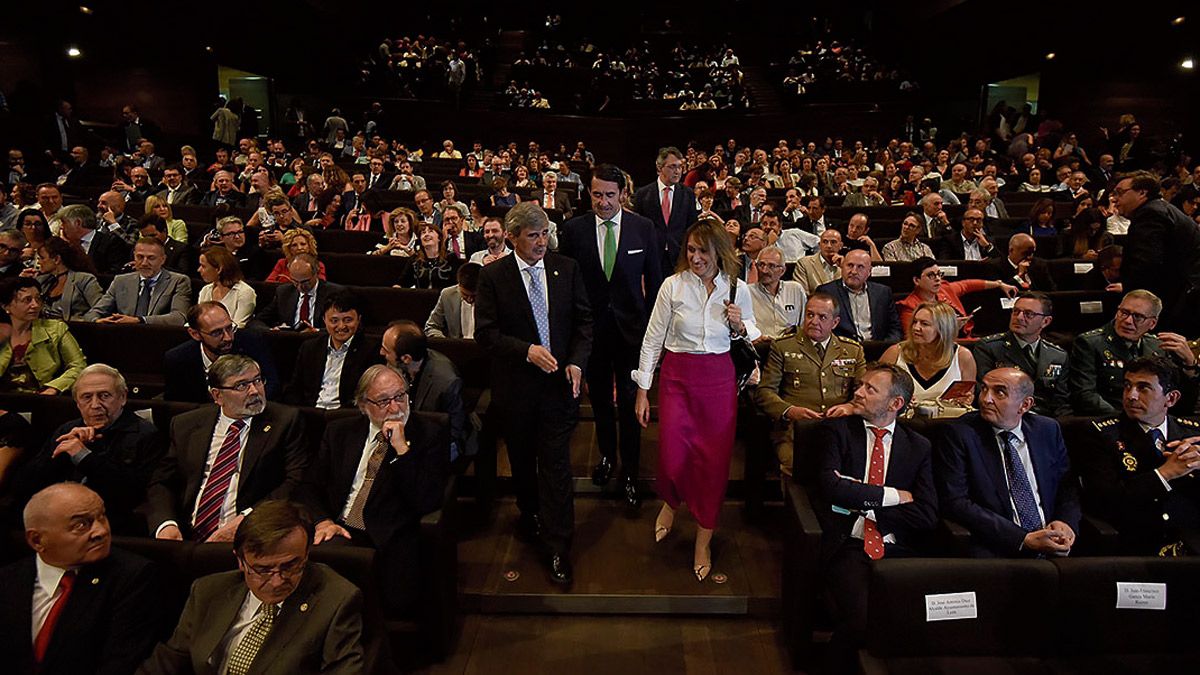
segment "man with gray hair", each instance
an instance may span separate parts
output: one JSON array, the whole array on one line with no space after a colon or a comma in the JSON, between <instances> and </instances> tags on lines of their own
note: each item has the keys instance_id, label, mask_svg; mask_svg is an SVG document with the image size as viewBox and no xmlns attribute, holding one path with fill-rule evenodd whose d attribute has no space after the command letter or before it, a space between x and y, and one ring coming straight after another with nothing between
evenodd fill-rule
<instances>
[{"instance_id":1,"label":"man with gray hair","mask_svg":"<svg viewBox=\"0 0 1200 675\"><path fill-rule=\"evenodd\" d=\"M303 438L303 420L296 409L266 401L264 380L259 364L247 356L232 354L219 357L207 372L209 391L216 406L205 406L172 418L168 454L155 470L148 492L148 522L151 534L160 539L231 542L242 518L264 499L287 499L302 479L308 460Z\"/></svg>"},{"instance_id":2,"label":"man with gray hair","mask_svg":"<svg viewBox=\"0 0 1200 675\"><path fill-rule=\"evenodd\" d=\"M384 592L389 606L403 612L419 595L418 552L420 517L441 507L449 470L449 428L435 416L413 412L407 379L395 369L379 363L368 368L358 380L354 401L361 415L334 420L327 425L318 452L296 497L307 505L315 520L314 544L342 540L379 550L384 576Z\"/></svg>"},{"instance_id":3,"label":"man with gray hair","mask_svg":"<svg viewBox=\"0 0 1200 675\"><path fill-rule=\"evenodd\" d=\"M214 174L213 185L214 189L205 195L198 205L212 207L226 205L232 208L243 208L247 207L246 195L236 189L233 173L221 169Z\"/></svg>"},{"instance_id":4,"label":"man with gray hair","mask_svg":"<svg viewBox=\"0 0 1200 675\"><path fill-rule=\"evenodd\" d=\"M782 279L786 269L782 251L776 246L767 246L760 251L755 263L758 273L757 283L749 284L755 319L763 335L758 342L769 342L795 332L806 302L806 293L799 281Z\"/></svg>"},{"instance_id":5,"label":"man with gray hair","mask_svg":"<svg viewBox=\"0 0 1200 675\"><path fill-rule=\"evenodd\" d=\"M105 230L97 230L97 216L88 206L80 204L72 204L61 209L58 213L61 223L61 235L63 239L82 248L88 255L100 274L119 274L130 260L131 248L123 239Z\"/></svg>"},{"instance_id":6,"label":"man with gray hair","mask_svg":"<svg viewBox=\"0 0 1200 675\"><path fill-rule=\"evenodd\" d=\"M684 171L684 155L677 147L664 147L659 150L655 164L657 172L656 180L637 189L633 200L634 210L652 221L664 246L664 270L673 269L683 247L684 232L698 219L695 196L691 189L681 183Z\"/></svg>"},{"instance_id":7,"label":"man with gray hair","mask_svg":"<svg viewBox=\"0 0 1200 675\"><path fill-rule=\"evenodd\" d=\"M84 482L104 499L113 529L119 534L133 536L144 534L144 526L133 511L143 503L150 474L165 452L164 444L154 425L126 407L127 395L126 381L119 370L98 362L83 369L72 388L72 395L81 416L61 424L50 436L42 449L18 475L14 491L23 500L45 487L64 481Z\"/></svg>"}]
</instances>

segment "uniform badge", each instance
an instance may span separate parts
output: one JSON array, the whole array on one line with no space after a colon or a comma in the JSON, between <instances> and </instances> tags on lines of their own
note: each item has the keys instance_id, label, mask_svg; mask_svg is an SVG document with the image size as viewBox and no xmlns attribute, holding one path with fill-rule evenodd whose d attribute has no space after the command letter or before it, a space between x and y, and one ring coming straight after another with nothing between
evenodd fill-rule
<instances>
[{"instance_id":1,"label":"uniform badge","mask_svg":"<svg viewBox=\"0 0 1200 675\"><path fill-rule=\"evenodd\" d=\"M1061 376L1062 372L1062 364L1052 364L1047 367L1046 373L1046 377L1050 378L1055 379Z\"/></svg>"},{"instance_id":2,"label":"uniform badge","mask_svg":"<svg viewBox=\"0 0 1200 675\"><path fill-rule=\"evenodd\" d=\"M1125 451L1122 456L1122 462L1126 470L1130 472L1136 471L1138 467L1137 459L1131 454Z\"/></svg>"}]
</instances>

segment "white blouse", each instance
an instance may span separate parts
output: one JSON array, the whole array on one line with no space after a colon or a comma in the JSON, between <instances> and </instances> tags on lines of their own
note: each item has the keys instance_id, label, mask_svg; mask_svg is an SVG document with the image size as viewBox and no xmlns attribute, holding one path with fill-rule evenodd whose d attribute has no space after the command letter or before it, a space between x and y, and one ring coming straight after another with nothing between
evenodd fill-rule
<instances>
[{"instance_id":1,"label":"white blouse","mask_svg":"<svg viewBox=\"0 0 1200 675\"><path fill-rule=\"evenodd\" d=\"M630 374L641 389L649 390L664 348L674 353L713 354L727 353L730 348L730 329L725 317L725 302L729 297L729 281L725 274L718 274L713 292L708 294L703 280L688 269L667 278L661 286L649 320L641 350L638 369ZM754 321L753 304L748 286L744 282L738 284L734 301L741 309L748 339L754 340L762 335Z\"/></svg>"},{"instance_id":2,"label":"white blouse","mask_svg":"<svg viewBox=\"0 0 1200 675\"><path fill-rule=\"evenodd\" d=\"M253 288L244 281L239 281L231 287L229 291L219 302L226 307L234 324L243 329L254 314L256 303L256 294ZM213 284L207 284L199 291L199 302L213 301Z\"/></svg>"}]
</instances>

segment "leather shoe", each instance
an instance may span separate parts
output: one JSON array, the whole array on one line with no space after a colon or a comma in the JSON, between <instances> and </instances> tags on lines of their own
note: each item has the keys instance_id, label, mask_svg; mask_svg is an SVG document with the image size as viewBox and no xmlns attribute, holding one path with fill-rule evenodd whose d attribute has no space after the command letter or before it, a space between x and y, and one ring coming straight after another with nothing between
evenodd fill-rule
<instances>
[{"instance_id":1,"label":"leather shoe","mask_svg":"<svg viewBox=\"0 0 1200 675\"><path fill-rule=\"evenodd\" d=\"M517 526L517 537L527 542L533 543L540 540L540 517L536 514L528 517L522 516L519 520Z\"/></svg>"},{"instance_id":2,"label":"leather shoe","mask_svg":"<svg viewBox=\"0 0 1200 675\"><path fill-rule=\"evenodd\" d=\"M635 508L639 506L641 501L637 486L636 479L626 477L623 482L622 490L626 505L631 508Z\"/></svg>"},{"instance_id":3,"label":"leather shoe","mask_svg":"<svg viewBox=\"0 0 1200 675\"><path fill-rule=\"evenodd\" d=\"M612 461L606 457L602 457L600 461L596 465L593 469L592 480L595 486L603 486L608 483L614 471L614 466Z\"/></svg>"},{"instance_id":4,"label":"leather shoe","mask_svg":"<svg viewBox=\"0 0 1200 675\"><path fill-rule=\"evenodd\" d=\"M554 583L562 585L570 585L573 581L572 567L570 561L565 555L559 554L550 554L548 561L548 569L550 576L550 580Z\"/></svg>"}]
</instances>

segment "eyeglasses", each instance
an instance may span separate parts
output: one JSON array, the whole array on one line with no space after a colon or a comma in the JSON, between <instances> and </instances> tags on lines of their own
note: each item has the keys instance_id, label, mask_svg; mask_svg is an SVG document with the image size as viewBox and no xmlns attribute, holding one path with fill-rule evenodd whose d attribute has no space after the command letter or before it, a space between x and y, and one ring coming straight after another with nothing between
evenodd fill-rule
<instances>
[{"instance_id":1,"label":"eyeglasses","mask_svg":"<svg viewBox=\"0 0 1200 675\"><path fill-rule=\"evenodd\" d=\"M265 581L276 575L283 579L291 578L296 576L303 572L307 564L307 556L275 567L267 567L251 565L241 558L246 570L252 575Z\"/></svg>"},{"instance_id":2,"label":"eyeglasses","mask_svg":"<svg viewBox=\"0 0 1200 675\"><path fill-rule=\"evenodd\" d=\"M1030 310L1014 308L1012 311L1013 316L1022 317L1028 319L1049 316L1047 313L1042 313Z\"/></svg>"},{"instance_id":3,"label":"eyeglasses","mask_svg":"<svg viewBox=\"0 0 1200 675\"><path fill-rule=\"evenodd\" d=\"M15 247L0 243L0 251L9 252L18 252L23 250L23 247L18 247L20 246Z\"/></svg>"},{"instance_id":4,"label":"eyeglasses","mask_svg":"<svg viewBox=\"0 0 1200 675\"><path fill-rule=\"evenodd\" d=\"M245 230L238 230L234 231L229 231L221 233L221 237L231 237L240 235L244 235Z\"/></svg>"},{"instance_id":5,"label":"eyeglasses","mask_svg":"<svg viewBox=\"0 0 1200 675\"><path fill-rule=\"evenodd\" d=\"M264 377L260 375L252 379L236 383L232 385L215 387L216 389L223 390L231 390L243 393L247 391L252 387L261 387L264 385L265 381Z\"/></svg>"},{"instance_id":6,"label":"eyeglasses","mask_svg":"<svg viewBox=\"0 0 1200 675\"><path fill-rule=\"evenodd\" d=\"M408 399L409 395L407 391L395 395L376 400L368 399L364 398L365 401L381 409L389 407L393 403L401 405Z\"/></svg>"},{"instance_id":7,"label":"eyeglasses","mask_svg":"<svg viewBox=\"0 0 1200 675\"><path fill-rule=\"evenodd\" d=\"M758 269L763 270L783 269L785 266L781 264L776 263L772 263L761 261L754 263Z\"/></svg>"},{"instance_id":8,"label":"eyeglasses","mask_svg":"<svg viewBox=\"0 0 1200 675\"><path fill-rule=\"evenodd\" d=\"M230 326L214 329L212 331L201 333L206 336L215 339L219 339L227 335L231 336L231 337L235 335L238 329L236 325L230 325Z\"/></svg>"},{"instance_id":9,"label":"eyeglasses","mask_svg":"<svg viewBox=\"0 0 1200 675\"><path fill-rule=\"evenodd\" d=\"M1153 316L1149 316L1127 310L1127 309L1119 307L1116 311L1116 316L1117 320L1132 319L1135 325L1139 325L1150 319L1156 319L1157 317Z\"/></svg>"}]
</instances>

